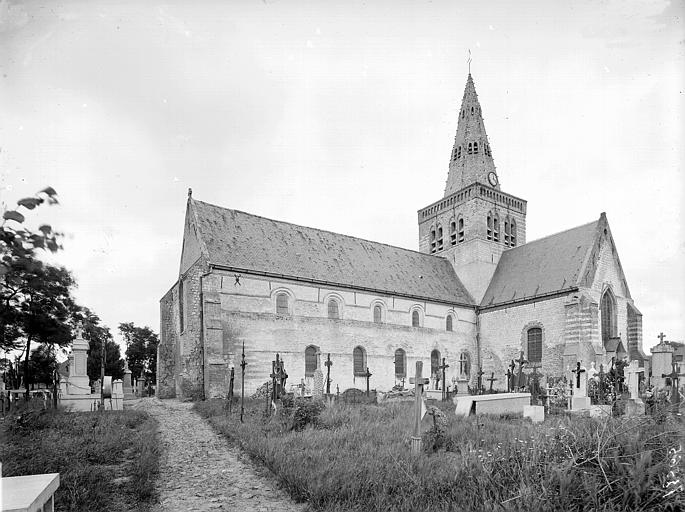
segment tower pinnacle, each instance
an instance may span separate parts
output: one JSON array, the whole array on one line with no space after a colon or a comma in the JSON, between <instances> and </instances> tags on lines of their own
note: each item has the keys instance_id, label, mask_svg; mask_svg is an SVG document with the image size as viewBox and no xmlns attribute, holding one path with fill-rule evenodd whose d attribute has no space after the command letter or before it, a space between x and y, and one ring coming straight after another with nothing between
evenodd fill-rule
<instances>
[{"instance_id":1,"label":"tower pinnacle","mask_svg":"<svg viewBox=\"0 0 685 512\"><path fill-rule=\"evenodd\" d=\"M445 197L476 182L482 183L499 190L499 183L490 147L485 128L481 110L472 76L469 72L460 110L458 116L458 125L454 143L450 158L448 177L445 190Z\"/></svg>"}]
</instances>

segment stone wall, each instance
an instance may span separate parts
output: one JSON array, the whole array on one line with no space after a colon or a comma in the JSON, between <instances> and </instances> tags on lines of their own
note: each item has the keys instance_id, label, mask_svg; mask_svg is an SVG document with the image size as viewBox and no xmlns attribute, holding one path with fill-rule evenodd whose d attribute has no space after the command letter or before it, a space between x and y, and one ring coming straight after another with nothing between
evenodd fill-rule
<instances>
[{"instance_id":1,"label":"stone wall","mask_svg":"<svg viewBox=\"0 0 685 512\"><path fill-rule=\"evenodd\" d=\"M373 389L388 390L400 380L395 375L394 356L397 348L406 351L406 385L414 372L415 361L424 361L425 373L430 373L430 354L436 348L451 366L447 372L449 383L458 370L458 357L465 350L475 360L475 311L465 308L454 308L447 305L414 301L408 299L313 286L296 282L242 275L238 283L234 275L215 271L203 279L205 360L208 373L205 385L206 397L224 396L227 391L231 366L236 369L235 389L240 390L240 355L244 343L247 362L245 392L250 394L269 378L271 363L277 352L283 357L292 384L296 384L305 377L304 354L307 346L312 345L320 349L322 369L326 354L330 353L333 364L331 374L333 391L339 386L341 392L350 387L365 389L366 380L353 374L353 349L359 345L364 349L368 366L372 374L370 385ZM282 291L291 297L290 315L277 315L275 296ZM328 303L330 299L339 301L340 320L328 319ZM377 303L383 307L382 323L373 323L373 308ZM411 312L414 308L420 312L422 327L411 327ZM446 317L452 315L453 332L446 332Z\"/></svg>"},{"instance_id":2,"label":"stone wall","mask_svg":"<svg viewBox=\"0 0 685 512\"><path fill-rule=\"evenodd\" d=\"M176 374L178 351L177 352L178 340L178 312L177 303L178 287L177 282L165 295L160 302L160 340L158 346L156 375L157 373L156 393L159 398L172 398L176 397Z\"/></svg>"}]
</instances>

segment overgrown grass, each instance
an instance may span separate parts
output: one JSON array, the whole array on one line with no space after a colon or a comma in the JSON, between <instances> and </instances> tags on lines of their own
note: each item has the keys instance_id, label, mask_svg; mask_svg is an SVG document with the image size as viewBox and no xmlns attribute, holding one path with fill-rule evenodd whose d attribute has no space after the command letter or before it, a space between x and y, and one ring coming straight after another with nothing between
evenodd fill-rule
<instances>
[{"instance_id":1,"label":"overgrown grass","mask_svg":"<svg viewBox=\"0 0 685 512\"><path fill-rule=\"evenodd\" d=\"M195 407L219 431L273 471L281 483L296 500L309 502L315 510L334 511L551 510L578 511L685 510L683 493L667 496L664 488L671 470L668 451L682 443L683 427L680 421L669 416L634 419L609 418L599 421L591 418L562 416L550 418L542 425L534 425L521 418L502 419L486 417L455 418L452 407L445 409L447 419L446 432L439 451L411 455L412 404L407 402L378 406L355 406L335 405L323 410L315 427L311 425L300 431L291 430L292 420L280 415L267 421L263 418L263 402L247 404L244 425L235 412L228 416L223 401L198 402ZM426 430L432 421L426 418L423 425Z\"/></svg>"},{"instance_id":2,"label":"overgrown grass","mask_svg":"<svg viewBox=\"0 0 685 512\"><path fill-rule=\"evenodd\" d=\"M85 413L70 413L59 410L25 411L6 418L0 424L0 456L4 477L44 473L60 473L60 486L55 496L57 511L148 511L155 500L154 485L159 466L159 445L156 423L147 413L132 410Z\"/></svg>"}]
</instances>

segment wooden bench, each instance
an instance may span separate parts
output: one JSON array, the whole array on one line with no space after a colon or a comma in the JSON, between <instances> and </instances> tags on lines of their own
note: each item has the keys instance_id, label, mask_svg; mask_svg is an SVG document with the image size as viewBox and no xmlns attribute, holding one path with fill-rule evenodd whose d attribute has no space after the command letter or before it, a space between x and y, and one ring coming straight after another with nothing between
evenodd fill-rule
<instances>
[{"instance_id":1,"label":"wooden bench","mask_svg":"<svg viewBox=\"0 0 685 512\"><path fill-rule=\"evenodd\" d=\"M49 474L43 474L2 478L0 484L2 488L1 497L0 510L7 512L54 512L54 494L59 486L59 473L53 473Z\"/></svg>"}]
</instances>

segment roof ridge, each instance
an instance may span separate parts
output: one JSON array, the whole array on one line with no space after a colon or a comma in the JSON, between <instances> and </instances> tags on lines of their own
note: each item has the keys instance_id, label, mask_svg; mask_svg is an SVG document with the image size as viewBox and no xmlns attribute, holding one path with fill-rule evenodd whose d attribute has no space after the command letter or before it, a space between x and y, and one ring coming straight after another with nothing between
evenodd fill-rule
<instances>
[{"instance_id":1,"label":"roof ridge","mask_svg":"<svg viewBox=\"0 0 685 512\"><path fill-rule=\"evenodd\" d=\"M286 224L298 227L345 237L361 241L384 246L412 253L429 258L437 258L449 264L449 260L441 256L423 253L422 252L382 242L375 241L363 238L336 232L330 230L322 229L286 221L278 220L268 217L251 213L236 209L229 208L198 200L193 198L192 201L210 206L218 209L232 211L282 224Z\"/></svg>"},{"instance_id":2,"label":"roof ridge","mask_svg":"<svg viewBox=\"0 0 685 512\"><path fill-rule=\"evenodd\" d=\"M598 222L598 220L597 220L569 228L565 230L561 231L524 243L526 244L516 246L505 251L503 254L512 252L522 248L541 242L553 237L578 229L589 226Z\"/></svg>"}]
</instances>

